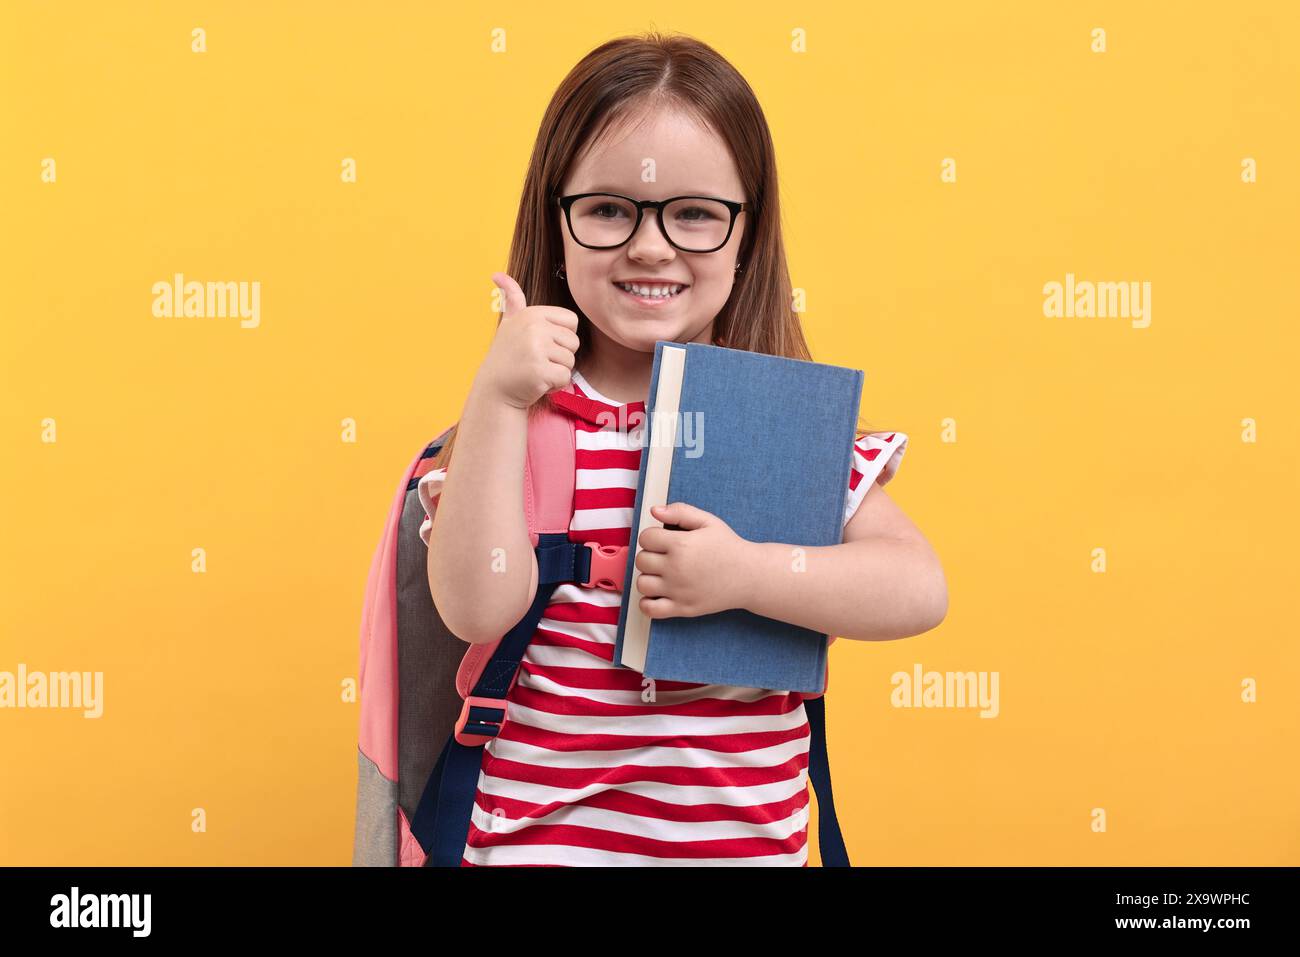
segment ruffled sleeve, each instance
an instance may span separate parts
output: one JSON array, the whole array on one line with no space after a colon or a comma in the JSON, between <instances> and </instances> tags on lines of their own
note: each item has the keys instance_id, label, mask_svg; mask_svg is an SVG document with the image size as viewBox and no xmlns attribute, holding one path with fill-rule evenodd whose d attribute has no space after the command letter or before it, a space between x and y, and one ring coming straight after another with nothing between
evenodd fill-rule
<instances>
[{"instance_id":1,"label":"ruffled sleeve","mask_svg":"<svg viewBox=\"0 0 1300 957\"><path fill-rule=\"evenodd\" d=\"M896 473L907 444L907 434L899 432L875 432L866 434L855 440L849 482L849 491L844 513L844 524L847 525L874 482L882 486L888 483Z\"/></svg>"},{"instance_id":2,"label":"ruffled sleeve","mask_svg":"<svg viewBox=\"0 0 1300 957\"><path fill-rule=\"evenodd\" d=\"M417 489L419 500L425 511L425 517L419 529L420 540L428 547L432 523L432 515L437 504L447 472L446 466L430 470L418 480Z\"/></svg>"}]
</instances>

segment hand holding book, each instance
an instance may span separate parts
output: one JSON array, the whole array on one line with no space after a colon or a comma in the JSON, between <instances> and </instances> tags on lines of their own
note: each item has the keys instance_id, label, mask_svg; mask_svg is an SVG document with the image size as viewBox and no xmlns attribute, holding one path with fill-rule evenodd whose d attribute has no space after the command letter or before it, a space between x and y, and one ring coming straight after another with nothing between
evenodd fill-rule
<instances>
[{"instance_id":1,"label":"hand holding book","mask_svg":"<svg viewBox=\"0 0 1300 957\"><path fill-rule=\"evenodd\" d=\"M837 545L842 539L855 426L864 375L858 370L701 344L659 341L656 349L646 410L649 443L642 458L632 525L633 538L616 641L614 660L651 678L819 693L825 686L827 635L747 611L743 591L755 579L744 570L762 543L779 542L794 546ZM663 595L639 593L638 582L662 583ZM646 549L665 558L640 559ZM671 612L674 601L693 610Z\"/></svg>"},{"instance_id":2,"label":"hand holding book","mask_svg":"<svg viewBox=\"0 0 1300 957\"><path fill-rule=\"evenodd\" d=\"M751 578L745 571L752 543L738 536L726 522L716 515L684 502L675 502L651 508L651 513L664 527L651 526L640 534L635 562L637 588L642 596L639 603L643 613L650 619L699 616L733 608L744 608L747 598L746 587Z\"/></svg>"}]
</instances>

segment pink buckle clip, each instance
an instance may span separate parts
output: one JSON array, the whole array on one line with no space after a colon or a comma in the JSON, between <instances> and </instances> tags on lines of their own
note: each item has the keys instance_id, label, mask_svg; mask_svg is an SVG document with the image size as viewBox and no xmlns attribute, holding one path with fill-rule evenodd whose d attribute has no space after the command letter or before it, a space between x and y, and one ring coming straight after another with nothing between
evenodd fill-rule
<instances>
[{"instance_id":1,"label":"pink buckle clip","mask_svg":"<svg viewBox=\"0 0 1300 957\"><path fill-rule=\"evenodd\" d=\"M582 543L591 549L591 561L588 580L578 583L584 587L594 587L612 591L621 592L623 588L626 565L627 546L602 545L595 541L589 541Z\"/></svg>"},{"instance_id":2,"label":"pink buckle clip","mask_svg":"<svg viewBox=\"0 0 1300 957\"><path fill-rule=\"evenodd\" d=\"M507 703L504 699L471 696L464 699L461 713L456 723L454 735L457 742L466 747L476 747L485 744L497 734L504 723ZM469 717L471 707L490 708L501 712L500 720L480 718L474 720L475 725L481 727L487 724L495 724L495 730L488 734L465 730Z\"/></svg>"}]
</instances>

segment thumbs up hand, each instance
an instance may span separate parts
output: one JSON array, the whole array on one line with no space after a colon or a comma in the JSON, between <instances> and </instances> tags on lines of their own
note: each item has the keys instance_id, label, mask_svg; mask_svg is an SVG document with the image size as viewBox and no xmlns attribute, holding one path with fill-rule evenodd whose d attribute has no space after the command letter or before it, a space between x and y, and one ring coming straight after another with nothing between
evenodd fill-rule
<instances>
[{"instance_id":1,"label":"thumbs up hand","mask_svg":"<svg viewBox=\"0 0 1300 957\"><path fill-rule=\"evenodd\" d=\"M504 312L488 354L478 372L478 378L501 400L517 408L526 409L548 392L563 388L569 383L579 343L577 313L563 307L527 304L525 295L516 281L505 272L492 273L492 280L505 294Z\"/></svg>"}]
</instances>

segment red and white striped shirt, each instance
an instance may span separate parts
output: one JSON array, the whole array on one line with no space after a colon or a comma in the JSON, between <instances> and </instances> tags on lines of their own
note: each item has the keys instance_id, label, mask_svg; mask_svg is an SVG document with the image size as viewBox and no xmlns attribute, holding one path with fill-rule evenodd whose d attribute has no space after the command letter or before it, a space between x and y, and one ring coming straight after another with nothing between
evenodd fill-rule
<instances>
[{"instance_id":1,"label":"red and white striped shirt","mask_svg":"<svg viewBox=\"0 0 1300 957\"><path fill-rule=\"evenodd\" d=\"M486 744L462 866L807 866L808 768L810 733L801 693L651 679L612 662L621 594L565 582L557 586L522 660L519 677L507 697L508 714L500 733ZM575 509L569 539L628 546L645 425L619 431L632 412L644 412L645 401L620 404L600 394L575 369L571 390L602 403L613 413L603 426L575 418ZM904 433L871 433L856 440L844 519L846 525L874 480L883 486L896 472L908 439ZM420 536L428 544L429 520L447 470L436 468L418 480L419 497L427 512Z\"/></svg>"}]
</instances>

